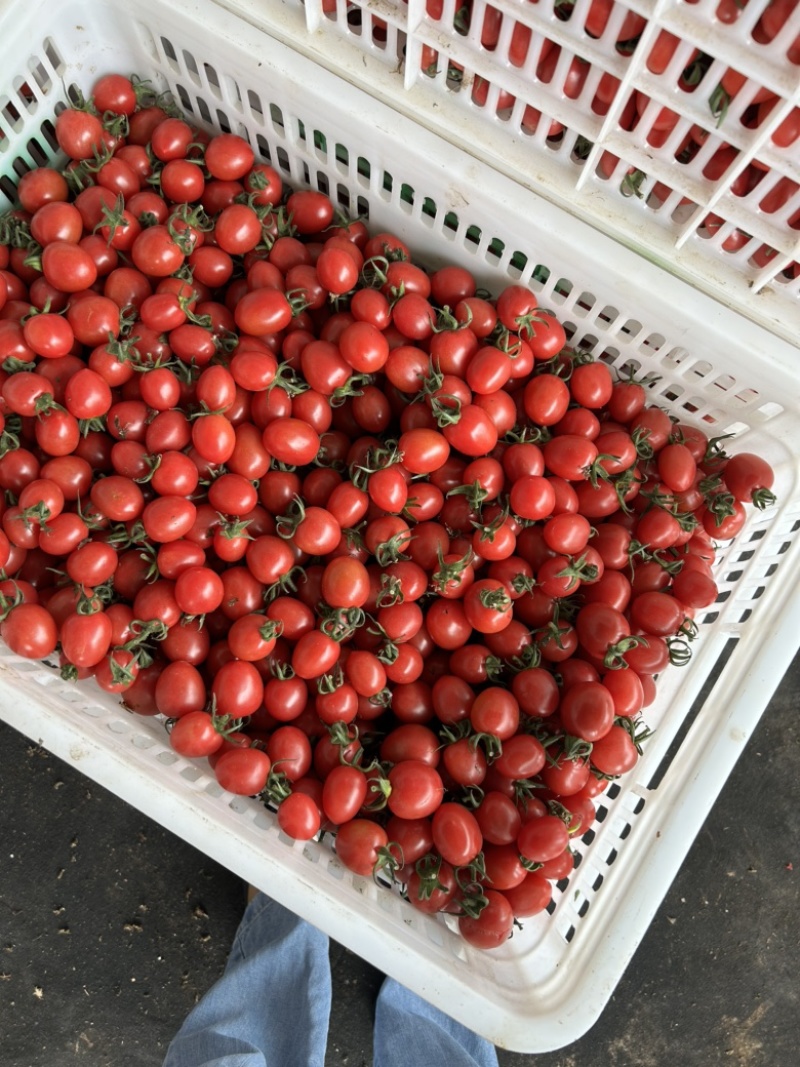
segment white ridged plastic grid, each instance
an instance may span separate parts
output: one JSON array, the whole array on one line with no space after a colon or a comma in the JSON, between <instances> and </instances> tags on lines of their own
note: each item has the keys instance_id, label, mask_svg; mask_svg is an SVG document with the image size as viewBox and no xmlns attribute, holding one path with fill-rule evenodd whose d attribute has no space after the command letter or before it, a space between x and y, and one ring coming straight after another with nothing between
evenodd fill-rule
<instances>
[{"instance_id":1,"label":"white ridged plastic grid","mask_svg":"<svg viewBox=\"0 0 800 1067\"><path fill-rule=\"evenodd\" d=\"M155 0L141 0L136 19L112 1L98 5L78 23L79 6L66 4L43 40L34 30L35 4L27 30L17 27L19 54L28 57L13 85L20 103L3 170L13 174L52 151L52 112L75 83L87 92L98 73L122 66L155 76L196 118L242 132L295 183L328 189L346 209L366 211L373 226L396 228L429 263L462 262L492 289L511 276L531 283L569 326L574 341L620 368L633 366L662 375L652 395L687 421L737 437L738 447L759 450L776 466L780 507L752 518L742 538L723 555L719 566L720 593L689 669L665 674L650 720L659 727L635 773L603 804L607 814L579 846L583 861L568 885L557 892L552 916L539 916L498 953L472 952L439 921L420 918L396 897L344 872L326 847L293 845L278 835L273 818L253 802L222 794L203 766L179 759L165 744L159 723L123 716L106 697L65 687L57 676L5 653L0 664L0 714L102 783L315 922L505 1047L538 1051L569 1043L591 1025L606 1001L795 648L800 616L797 588L800 518L796 448L800 423L798 379L791 348L772 350L761 332L613 245L546 204L521 223L517 187L453 150L441 166L431 165L434 139L208 5L199 24L191 24ZM544 237L557 227L563 242L540 253ZM759 642L746 639L756 624L763 628Z\"/></svg>"},{"instance_id":2,"label":"white ridged plastic grid","mask_svg":"<svg viewBox=\"0 0 800 1067\"><path fill-rule=\"evenodd\" d=\"M528 186L796 343L800 321L800 139L782 148L771 137L800 105L800 6L783 0L785 24L776 33L774 17L764 25L766 0L750 0L736 8L734 0L617 0L578 0L571 6L563 0L290 0L266 9L255 0L238 0L229 4L312 57ZM710 100L729 69L746 76L725 109ZM756 107L760 91L776 94L773 106ZM675 50L668 60L661 34L673 34ZM723 10L740 12L734 21L719 21Z\"/></svg>"}]
</instances>

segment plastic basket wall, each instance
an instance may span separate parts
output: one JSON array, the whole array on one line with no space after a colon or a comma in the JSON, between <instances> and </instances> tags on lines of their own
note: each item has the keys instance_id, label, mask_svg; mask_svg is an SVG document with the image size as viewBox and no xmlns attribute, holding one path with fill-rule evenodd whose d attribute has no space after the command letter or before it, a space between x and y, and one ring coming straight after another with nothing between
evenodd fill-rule
<instances>
[{"instance_id":1,"label":"plastic basket wall","mask_svg":"<svg viewBox=\"0 0 800 1067\"><path fill-rule=\"evenodd\" d=\"M112 1L52 7L34 0L23 8L0 5L0 32L9 88L0 108L2 189L13 196L11 178L54 153L52 117L76 84L87 94L99 73L132 70L171 90L188 114L200 122L241 133L294 184L328 190L347 212L364 214L375 229L394 229L428 264L461 263L495 292L510 278L532 285L568 326L573 340L617 368L658 374L651 399L714 435L734 433L738 450L760 451L775 467L779 506L754 516L719 562L720 601L700 619L702 634L689 667L666 673L648 720L657 730L636 770L601 799L597 824L576 846L579 864L570 881L558 884L550 910L530 921L500 951L472 951L442 919L424 918L395 894L345 872L327 845L293 843L279 833L273 815L255 801L223 793L203 763L184 760L170 750L160 721L130 715L92 687L68 687L55 672L0 651L0 715L133 804L503 1047L535 1052L566 1045L590 1027L604 1006L797 646L800 629L800 500L797 443L800 438L800 391L795 349L554 206L213 4L192 5L190 14L153 0L140 0L135 10Z\"/></svg>"},{"instance_id":2,"label":"plastic basket wall","mask_svg":"<svg viewBox=\"0 0 800 1067\"><path fill-rule=\"evenodd\" d=\"M299 0L267 7L252 0L240 0L234 5L349 79L363 85L449 139L736 308L794 341L800 325L800 138L800 6L792 0L472 0Z\"/></svg>"}]
</instances>

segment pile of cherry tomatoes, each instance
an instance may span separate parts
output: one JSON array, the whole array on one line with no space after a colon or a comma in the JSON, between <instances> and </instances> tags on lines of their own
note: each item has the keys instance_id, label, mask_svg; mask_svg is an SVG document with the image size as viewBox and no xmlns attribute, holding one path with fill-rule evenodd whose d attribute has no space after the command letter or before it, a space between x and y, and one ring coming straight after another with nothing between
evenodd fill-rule
<instances>
[{"instance_id":1,"label":"pile of cherry tomatoes","mask_svg":"<svg viewBox=\"0 0 800 1067\"><path fill-rule=\"evenodd\" d=\"M284 189L280 175L236 135L197 130L138 80L110 74L57 116L55 131L68 163L27 171L18 182L19 206L0 218L0 635L17 655L58 659L65 679L92 679L141 715L163 714L174 750L187 757L206 757L224 789L265 800L286 833L301 840L332 830L340 862L363 876L386 871L419 910L455 912L464 937L483 948L502 944L515 921L543 910L573 862L570 839L587 831L606 783L634 767L644 729L639 715L655 697L654 675L686 656L695 613L715 602L714 542L732 538L745 522L745 505L771 503L772 470L756 455L727 456L717 443L647 402L646 386L569 346L564 329L527 288L511 283L492 300L461 266L425 271L399 237L344 218L321 191Z\"/></svg>"}]
</instances>

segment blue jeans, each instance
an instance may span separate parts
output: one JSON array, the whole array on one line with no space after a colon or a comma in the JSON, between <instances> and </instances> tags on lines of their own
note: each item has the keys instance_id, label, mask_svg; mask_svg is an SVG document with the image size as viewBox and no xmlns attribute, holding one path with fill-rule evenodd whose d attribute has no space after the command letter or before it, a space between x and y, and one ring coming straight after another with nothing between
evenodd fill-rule
<instances>
[{"instance_id":1,"label":"blue jeans","mask_svg":"<svg viewBox=\"0 0 800 1067\"><path fill-rule=\"evenodd\" d=\"M192 1010L168 1048L163 1067L324 1067L331 998L331 980L327 936L264 895L259 893L247 907L222 976ZM411 1064L438 1063L453 1067L498 1067L495 1047L389 978L384 979L377 1001L374 1030L374 1067L399 1067Z\"/></svg>"}]
</instances>

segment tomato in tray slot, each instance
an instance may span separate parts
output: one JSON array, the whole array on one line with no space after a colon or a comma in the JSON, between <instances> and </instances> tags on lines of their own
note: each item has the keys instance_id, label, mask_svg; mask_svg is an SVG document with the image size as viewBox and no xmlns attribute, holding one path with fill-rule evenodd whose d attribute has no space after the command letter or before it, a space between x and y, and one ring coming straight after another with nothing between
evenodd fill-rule
<instances>
[{"instance_id":1,"label":"tomato in tray slot","mask_svg":"<svg viewBox=\"0 0 800 1067\"><path fill-rule=\"evenodd\" d=\"M759 455L733 454L647 401L650 380L621 375L569 341L567 330L526 285L506 282L492 298L461 265L426 271L400 236L345 218L322 191L291 188L236 135L197 130L140 80L111 74L97 82L94 98L61 110L55 126L67 165L28 171L19 181L19 204L0 220L0 633L12 652L31 659L57 657L64 679L92 679L141 715L163 714L176 753L203 759L224 789L271 805L284 832L301 840L332 831L339 860L357 874L395 880L414 908L451 913L468 942L488 950L505 942L516 919L541 912L575 861L569 845L592 826L596 800L610 781L634 767L648 728L641 715L655 697L655 675L688 657L697 615L716 600L715 545L741 530L746 507L772 504L773 471Z\"/></svg>"},{"instance_id":2,"label":"tomato in tray slot","mask_svg":"<svg viewBox=\"0 0 800 1067\"><path fill-rule=\"evenodd\" d=\"M774 145L779 148L787 148L794 144L800 136L800 108L794 107L785 116L773 129L770 136ZM769 119L770 114L778 103L778 99L773 97L760 103L755 118L755 124L756 128Z\"/></svg>"},{"instance_id":3,"label":"tomato in tray slot","mask_svg":"<svg viewBox=\"0 0 800 1067\"><path fill-rule=\"evenodd\" d=\"M648 70L655 74L663 74L670 64L681 43L681 39L673 34L666 30L661 30L655 39L648 52L646 63ZM699 50L694 49L687 67L700 55Z\"/></svg>"},{"instance_id":4,"label":"tomato in tray slot","mask_svg":"<svg viewBox=\"0 0 800 1067\"><path fill-rule=\"evenodd\" d=\"M756 24L753 31L753 39L760 44L769 44L780 34L789 18L796 12L798 0L770 0L763 13ZM787 50L786 55L790 62L796 65L800 63L800 35L792 41Z\"/></svg>"},{"instance_id":5,"label":"tomato in tray slot","mask_svg":"<svg viewBox=\"0 0 800 1067\"><path fill-rule=\"evenodd\" d=\"M598 38L603 36L610 21L619 10L625 11L615 37L616 42L620 43L632 41L640 36L647 24L647 19L635 12L631 11L623 4L619 4L612 0L591 0L583 25L588 36ZM558 18L564 21L573 20L575 4L572 0L559 0L555 5L555 11Z\"/></svg>"}]
</instances>

